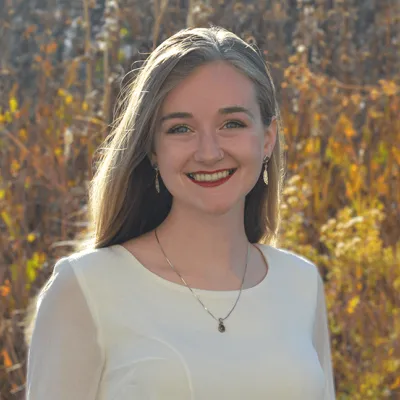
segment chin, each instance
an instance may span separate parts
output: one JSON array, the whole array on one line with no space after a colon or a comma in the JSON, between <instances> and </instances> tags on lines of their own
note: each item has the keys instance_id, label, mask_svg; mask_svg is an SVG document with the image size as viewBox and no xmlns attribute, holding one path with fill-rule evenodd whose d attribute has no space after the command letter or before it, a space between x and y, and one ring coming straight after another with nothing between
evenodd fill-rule
<instances>
[{"instance_id":1,"label":"chin","mask_svg":"<svg viewBox=\"0 0 400 400\"><path fill-rule=\"evenodd\" d=\"M230 201L229 203L225 202L226 203L217 203L211 204L211 202L208 204L202 204L200 208L199 206L199 211L209 215L220 216L226 215L227 214L232 211L238 207L238 203L233 203Z\"/></svg>"}]
</instances>

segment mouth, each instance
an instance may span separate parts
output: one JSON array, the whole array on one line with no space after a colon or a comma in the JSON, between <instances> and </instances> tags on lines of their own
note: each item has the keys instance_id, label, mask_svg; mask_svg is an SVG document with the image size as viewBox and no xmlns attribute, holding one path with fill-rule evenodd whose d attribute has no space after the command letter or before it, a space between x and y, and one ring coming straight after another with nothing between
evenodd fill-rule
<instances>
[{"instance_id":1,"label":"mouth","mask_svg":"<svg viewBox=\"0 0 400 400\"><path fill-rule=\"evenodd\" d=\"M192 181L197 182L217 182L223 180L233 175L237 169L238 168L234 168L212 173L188 173L186 174Z\"/></svg>"}]
</instances>

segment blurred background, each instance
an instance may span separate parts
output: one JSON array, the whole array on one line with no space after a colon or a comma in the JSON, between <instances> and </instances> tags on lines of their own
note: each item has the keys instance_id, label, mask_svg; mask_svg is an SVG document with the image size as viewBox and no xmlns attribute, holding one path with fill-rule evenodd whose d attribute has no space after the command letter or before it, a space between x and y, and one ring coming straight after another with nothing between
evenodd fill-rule
<instances>
[{"instance_id":1,"label":"blurred background","mask_svg":"<svg viewBox=\"0 0 400 400\"><path fill-rule=\"evenodd\" d=\"M0 0L0 399L24 399L27 354L23 334L23 320L29 301L47 280L57 259L71 252L78 235L86 230L86 193L95 163L94 151L109 132L118 93L134 76L134 72L152 49L170 35L187 26L221 25L260 48L269 64L276 86L283 119L287 168L279 247L290 249L308 258L317 264L324 279L332 346L332 354L338 399L400 399L400 175L400 0L394 0L113 0Z\"/></svg>"}]
</instances>

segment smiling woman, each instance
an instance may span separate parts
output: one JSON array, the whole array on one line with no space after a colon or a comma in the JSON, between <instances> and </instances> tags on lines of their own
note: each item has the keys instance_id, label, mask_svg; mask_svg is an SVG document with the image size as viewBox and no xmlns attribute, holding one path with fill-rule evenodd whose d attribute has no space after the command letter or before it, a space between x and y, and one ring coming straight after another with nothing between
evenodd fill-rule
<instances>
[{"instance_id":1,"label":"smiling woman","mask_svg":"<svg viewBox=\"0 0 400 400\"><path fill-rule=\"evenodd\" d=\"M333 400L335 395L323 283L316 266L300 256L275 246L278 237L280 200L284 170L283 164L281 126L274 86L267 65L258 52L235 35L221 28L184 29L165 41L151 54L129 89L114 130L101 148L100 160L89 191L90 240L74 253L56 262L52 277L39 294L28 357L27 400L197 399L202 400L226 399Z\"/></svg>"}]
</instances>

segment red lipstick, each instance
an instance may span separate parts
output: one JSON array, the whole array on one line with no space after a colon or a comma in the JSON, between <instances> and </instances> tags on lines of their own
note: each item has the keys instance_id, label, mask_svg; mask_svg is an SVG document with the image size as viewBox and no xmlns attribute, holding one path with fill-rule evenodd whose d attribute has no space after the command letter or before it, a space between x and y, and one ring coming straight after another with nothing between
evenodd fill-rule
<instances>
[{"instance_id":1,"label":"red lipstick","mask_svg":"<svg viewBox=\"0 0 400 400\"><path fill-rule=\"evenodd\" d=\"M233 176L236 171L236 169L233 169L233 172L228 175L227 177L214 181L197 181L189 176L188 177L192 182L200 186L205 187L215 187L221 185L226 182ZM226 169L225 169L221 170L219 170L215 172L226 171ZM195 172L198 173L206 173L204 172Z\"/></svg>"}]
</instances>

